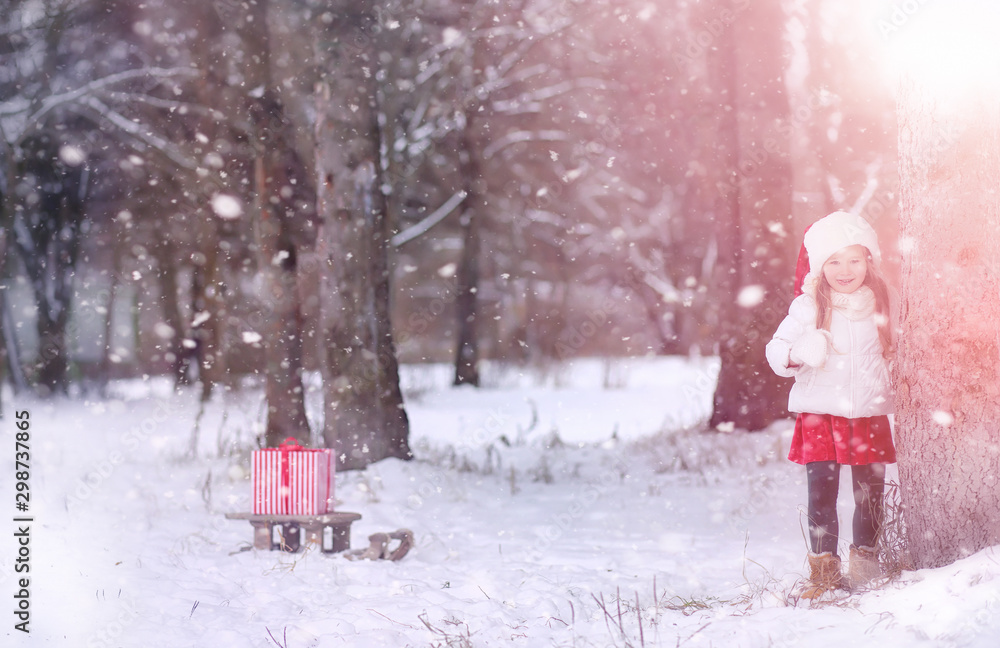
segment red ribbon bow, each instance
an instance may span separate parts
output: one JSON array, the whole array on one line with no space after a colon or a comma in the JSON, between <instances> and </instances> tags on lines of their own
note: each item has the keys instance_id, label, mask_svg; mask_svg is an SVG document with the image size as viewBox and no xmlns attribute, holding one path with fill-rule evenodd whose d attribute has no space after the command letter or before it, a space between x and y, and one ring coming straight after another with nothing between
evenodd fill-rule
<instances>
[{"instance_id":1,"label":"red ribbon bow","mask_svg":"<svg viewBox=\"0 0 1000 648\"><path fill-rule=\"evenodd\" d=\"M305 448L299 445L295 437L289 436L280 444L279 449L283 451L295 451L304 450Z\"/></svg>"}]
</instances>

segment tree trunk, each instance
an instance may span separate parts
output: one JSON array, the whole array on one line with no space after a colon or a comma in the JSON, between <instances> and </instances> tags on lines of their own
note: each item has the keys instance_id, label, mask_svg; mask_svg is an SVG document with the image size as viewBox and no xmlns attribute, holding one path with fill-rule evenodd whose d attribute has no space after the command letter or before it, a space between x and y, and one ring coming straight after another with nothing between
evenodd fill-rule
<instances>
[{"instance_id":1,"label":"tree trunk","mask_svg":"<svg viewBox=\"0 0 1000 648\"><path fill-rule=\"evenodd\" d=\"M17 328L10 299L10 289L2 289L0 297L0 347L3 360L0 364L0 373L6 372L15 396L30 388L24 372L24 367L18 341ZM14 212L13 201L8 194L0 194L0 281L6 282L8 275L7 265L9 260L12 241L11 232ZM9 175L4 186L10 186L14 183ZM0 379L0 391L4 382Z\"/></svg>"},{"instance_id":2,"label":"tree trunk","mask_svg":"<svg viewBox=\"0 0 1000 648\"><path fill-rule=\"evenodd\" d=\"M201 401L208 401L215 385L225 379L228 373L224 336L226 311L219 252L220 224L210 208L196 210L194 216L195 238L198 254L192 255L191 310L190 335L195 346L185 349L180 370L190 381L196 374L201 386ZM225 83L219 80L233 64L219 53L215 45L226 38L226 29L233 27L218 14L225 8L238 9L230 3L208 3L197 0L175 0L180 11L193 18L199 32L190 42L192 56L207 77L193 86L197 103L234 115L240 107L225 90ZM213 117L204 114L197 121L196 130L211 141L233 136ZM220 189L219 180L199 177L194 186L199 194L208 197ZM258 6L256 2L251 2L244 9Z\"/></svg>"},{"instance_id":3,"label":"tree trunk","mask_svg":"<svg viewBox=\"0 0 1000 648\"><path fill-rule=\"evenodd\" d=\"M486 208L485 185L477 155L469 133L472 123L467 123L463 140L464 150L461 155L461 168L466 194L466 208L461 217L463 240L462 254L457 273L457 286L456 311L458 335L455 360L454 385L468 384L478 387L480 378L478 369L479 353L477 318L478 310L480 235L480 220L484 217Z\"/></svg>"},{"instance_id":4,"label":"tree trunk","mask_svg":"<svg viewBox=\"0 0 1000 648\"><path fill-rule=\"evenodd\" d=\"M326 71L317 93L316 155L317 192L321 225L316 247L321 261L321 300L319 324L323 342L321 365L324 382L325 410L324 436L327 446L335 449L341 469L357 469L387 457L410 458L408 422L399 386L398 367L389 317L388 232L386 202L382 189L377 98L379 51L375 41L377 22L374 2L340 0L329 7L331 20L322 36L324 48L317 68Z\"/></svg>"},{"instance_id":5,"label":"tree trunk","mask_svg":"<svg viewBox=\"0 0 1000 648\"><path fill-rule=\"evenodd\" d=\"M744 7L739 3L731 4L730 13L736 16L709 56L722 96L720 104L726 107L719 130L718 153L729 175L721 184L714 216L719 244L719 271L721 334L720 349L721 367L710 425L731 425L756 431L787 415L788 384L774 375L766 363L764 348L787 309L791 297L794 263L791 211L791 174L787 128L789 107L783 84L784 74L783 28L786 21L780 0L758 0Z\"/></svg>"},{"instance_id":6,"label":"tree trunk","mask_svg":"<svg viewBox=\"0 0 1000 648\"><path fill-rule=\"evenodd\" d=\"M299 305L297 281L298 267L298 249L286 236L283 219L269 202L269 197L277 196L284 179L280 152L272 150L256 160L257 213L256 236L258 247L258 262L264 284L265 324L264 338L265 348L267 416L265 435L267 447L277 447L286 437L294 437L302 446L310 442L310 431L306 415L303 382L303 320Z\"/></svg>"},{"instance_id":7,"label":"tree trunk","mask_svg":"<svg viewBox=\"0 0 1000 648\"><path fill-rule=\"evenodd\" d=\"M66 334L72 297L72 285L80 239L81 203L67 195L48 194L38 212L20 214L16 240L30 278L37 308L36 326L39 343L37 366L37 385L40 395L65 394L68 390L68 372L69 362Z\"/></svg>"},{"instance_id":8,"label":"tree trunk","mask_svg":"<svg viewBox=\"0 0 1000 648\"><path fill-rule=\"evenodd\" d=\"M454 385L471 385L477 387L481 383L478 368L479 358L478 329L478 308L477 297L479 286L479 244L478 221L480 217L473 207L462 213L463 244L462 255L458 271L458 291L456 302L458 333L455 361Z\"/></svg>"},{"instance_id":9,"label":"tree trunk","mask_svg":"<svg viewBox=\"0 0 1000 648\"><path fill-rule=\"evenodd\" d=\"M480 279L481 226L488 206L488 184L483 175L482 153L486 143L482 123L487 130L492 113L489 102L476 94L491 63L488 39L478 34L476 11L485 9L483 5L465 2L461 4L459 9L470 32L471 64L462 72L465 123L460 140L462 148L459 159L459 168L466 197L460 223L463 235L463 246L457 277L456 320L458 336L455 355L453 384L479 386L478 294ZM494 25L487 17L482 17L483 24ZM486 11L496 19L495 13Z\"/></svg>"},{"instance_id":10,"label":"tree trunk","mask_svg":"<svg viewBox=\"0 0 1000 648\"><path fill-rule=\"evenodd\" d=\"M112 356L114 352L113 344L114 332L114 313L116 305L121 272L121 255L119 250L113 245L111 254L112 258L112 265L109 277L108 295L103 325L103 346L100 363L100 392L103 397L107 397L107 390L111 377ZM187 360L190 355L188 349L181 347L181 357L184 361L182 368L186 375ZM113 225L114 240L119 241L118 235L120 231L117 225ZM184 332L182 327L175 332L178 337L183 336ZM182 384L187 384L185 380L181 380Z\"/></svg>"},{"instance_id":11,"label":"tree trunk","mask_svg":"<svg viewBox=\"0 0 1000 648\"><path fill-rule=\"evenodd\" d=\"M997 324L1000 312L1000 200L995 190L1000 171L1000 118L996 109L998 97L980 98L980 103L951 110L940 109L928 91L912 80L903 81L898 98L901 199L902 306L897 360L895 364L897 448L909 549L917 567L938 567L1000 542L1000 449L997 430L1000 413Z\"/></svg>"},{"instance_id":12,"label":"tree trunk","mask_svg":"<svg viewBox=\"0 0 1000 648\"><path fill-rule=\"evenodd\" d=\"M185 334L178 296L177 265L178 251L164 231L158 231L158 239L164 243L152 247L157 260L163 316L163 320L170 328L172 333L169 339L162 342L164 354L174 378L175 387L185 383L185 372L183 339ZM113 277L112 282L117 281Z\"/></svg>"},{"instance_id":13,"label":"tree trunk","mask_svg":"<svg viewBox=\"0 0 1000 648\"><path fill-rule=\"evenodd\" d=\"M247 79L250 87L264 89L258 98L250 99L249 112L255 151L254 184L255 192L254 219L258 266L263 283L265 315L263 338L265 351L267 416L265 438L267 447L277 447L286 437L293 437L303 446L310 442L310 432L306 415L303 384L303 322L297 285L298 265L298 250L292 235L295 220L311 219L315 194L301 159L294 147L294 136L271 74L267 0L259 0L248 5L246 20L240 26L249 50L255 54L248 59ZM310 200L303 205L296 199L304 190L310 193Z\"/></svg>"},{"instance_id":14,"label":"tree trunk","mask_svg":"<svg viewBox=\"0 0 1000 648\"><path fill-rule=\"evenodd\" d=\"M201 398L203 402L209 400L215 385L223 382L228 373L224 343L224 326L226 314L222 273L218 251L218 233L214 224L206 219L200 219L201 234L199 238L203 261L194 265L192 287L194 321L192 325L192 334L195 344L194 354L198 362L198 374L201 385Z\"/></svg>"},{"instance_id":15,"label":"tree trunk","mask_svg":"<svg viewBox=\"0 0 1000 648\"><path fill-rule=\"evenodd\" d=\"M804 107L809 110L807 119L796 119L793 125L795 134L793 139L794 179L796 195L806 197L797 199L792 205L801 228L833 211L836 204L832 192L830 181L832 162L838 158L841 142L831 142L828 132L829 124L828 113L830 109L819 105L818 88L837 88L839 79L832 78L829 47L823 36L823 4L817 3L803 6L800 17L805 24L805 47L808 53L809 71L797 97L796 108Z\"/></svg>"},{"instance_id":16,"label":"tree trunk","mask_svg":"<svg viewBox=\"0 0 1000 648\"><path fill-rule=\"evenodd\" d=\"M45 396L56 394L61 394L65 395L68 391L68 367L66 331L68 311L64 310L58 313L54 317L43 307L38 310L37 329L39 344L37 385L40 395Z\"/></svg>"}]
</instances>

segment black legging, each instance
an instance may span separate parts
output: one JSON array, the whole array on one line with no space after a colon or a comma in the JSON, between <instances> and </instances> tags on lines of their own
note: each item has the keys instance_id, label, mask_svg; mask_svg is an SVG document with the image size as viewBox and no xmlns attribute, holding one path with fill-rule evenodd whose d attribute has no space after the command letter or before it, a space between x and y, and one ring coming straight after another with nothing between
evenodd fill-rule
<instances>
[{"instance_id":1,"label":"black legging","mask_svg":"<svg viewBox=\"0 0 1000 648\"><path fill-rule=\"evenodd\" d=\"M840 465L835 460L806 463L808 491L808 510L811 551L817 554L827 552L837 555L839 528L836 508L839 487ZM883 516L883 503L885 464L878 463L851 467L855 508L853 523L854 545L874 548Z\"/></svg>"}]
</instances>

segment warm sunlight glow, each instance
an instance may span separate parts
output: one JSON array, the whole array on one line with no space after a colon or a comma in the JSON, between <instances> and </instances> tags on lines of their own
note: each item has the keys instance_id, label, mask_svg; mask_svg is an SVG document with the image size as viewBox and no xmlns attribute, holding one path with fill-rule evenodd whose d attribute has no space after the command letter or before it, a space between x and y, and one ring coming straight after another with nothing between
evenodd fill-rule
<instances>
[{"instance_id":1,"label":"warm sunlight glow","mask_svg":"<svg viewBox=\"0 0 1000 648\"><path fill-rule=\"evenodd\" d=\"M996 90L1000 84L998 69L1000 65L1000 40L995 30L1000 14L1000 4L990 0L956 0L952 2L914 1L898 5L898 11L881 22L879 26L882 35L888 44L893 71L898 77L907 76L924 85L943 102L959 101L973 91Z\"/></svg>"}]
</instances>

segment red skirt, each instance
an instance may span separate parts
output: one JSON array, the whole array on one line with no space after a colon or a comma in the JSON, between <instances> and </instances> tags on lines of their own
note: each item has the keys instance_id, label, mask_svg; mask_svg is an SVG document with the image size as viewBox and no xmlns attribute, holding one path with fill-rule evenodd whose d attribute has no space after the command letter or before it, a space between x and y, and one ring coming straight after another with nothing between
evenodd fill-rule
<instances>
[{"instance_id":1,"label":"red skirt","mask_svg":"<svg viewBox=\"0 0 1000 648\"><path fill-rule=\"evenodd\" d=\"M788 459L796 463L803 464L818 461L835 461L840 464L851 465L865 465L873 463L893 463L897 461L888 416L850 419L822 414L800 413L797 418Z\"/></svg>"}]
</instances>

